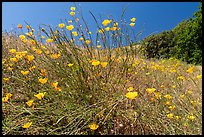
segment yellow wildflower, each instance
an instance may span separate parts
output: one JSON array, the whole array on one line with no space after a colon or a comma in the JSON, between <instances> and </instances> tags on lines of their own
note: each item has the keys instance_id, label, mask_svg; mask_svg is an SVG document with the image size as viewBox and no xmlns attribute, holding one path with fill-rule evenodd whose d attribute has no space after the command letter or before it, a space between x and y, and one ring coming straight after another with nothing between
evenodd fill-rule
<instances>
[{"instance_id":1,"label":"yellow wildflower","mask_svg":"<svg viewBox=\"0 0 204 137\"><path fill-rule=\"evenodd\" d=\"M181 118L181 116L175 116L175 117L177 120Z\"/></svg>"},{"instance_id":2,"label":"yellow wildflower","mask_svg":"<svg viewBox=\"0 0 204 137\"><path fill-rule=\"evenodd\" d=\"M54 42L53 41L53 39L48 38L46 41L48 43Z\"/></svg>"},{"instance_id":3,"label":"yellow wildflower","mask_svg":"<svg viewBox=\"0 0 204 137\"><path fill-rule=\"evenodd\" d=\"M65 27L70 31L75 27L72 25L70 25Z\"/></svg>"},{"instance_id":4,"label":"yellow wildflower","mask_svg":"<svg viewBox=\"0 0 204 137\"><path fill-rule=\"evenodd\" d=\"M99 126L98 125L94 123L94 124L89 125L89 128L92 130L96 130Z\"/></svg>"},{"instance_id":5,"label":"yellow wildflower","mask_svg":"<svg viewBox=\"0 0 204 137\"><path fill-rule=\"evenodd\" d=\"M69 63L68 66L69 67L73 66L74 64Z\"/></svg>"},{"instance_id":6,"label":"yellow wildflower","mask_svg":"<svg viewBox=\"0 0 204 137\"><path fill-rule=\"evenodd\" d=\"M108 19L105 20L101 23L105 26L106 26L111 23L111 20L106 20Z\"/></svg>"},{"instance_id":7,"label":"yellow wildflower","mask_svg":"<svg viewBox=\"0 0 204 137\"><path fill-rule=\"evenodd\" d=\"M80 37L79 40L82 41L83 39L83 37Z\"/></svg>"},{"instance_id":8,"label":"yellow wildflower","mask_svg":"<svg viewBox=\"0 0 204 137\"><path fill-rule=\"evenodd\" d=\"M28 29L29 31L30 27L29 24L28 26L27 24L26 29Z\"/></svg>"},{"instance_id":9,"label":"yellow wildflower","mask_svg":"<svg viewBox=\"0 0 204 137\"><path fill-rule=\"evenodd\" d=\"M63 23L57 25L61 28L64 28L65 24Z\"/></svg>"},{"instance_id":10,"label":"yellow wildflower","mask_svg":"<svg viewBox=\"0 0 204 137\"><path fill-rule=\"evenodd\" d=\"M19 38L22 40L26 38L24 35L19 35Z\"/></svg>"},{"instance_id":11,"label":"yellow wildflower","mask_svg":"<svg viewBox=\"0 0 204 137\"><path fill-rule=\"evenodd\" d=\"M76 15L75 14L75 12L71 11L70 14L72 16Z\"/></svg>"},{"instance_id":12,"label":"yellow wildflower","mask_svg":"<svg viewBox=\"0 0 204 137\"><path fill-rule=\"evenodd\" d=\"M52 85L51 86L55 88L57 87L58 83L59 82L54 82L50 84Z\"/></svg>"},{"instance_id":13,"label":"yellow wildflower","mask_svg":"<svg viewBox=\"0 0 204 137\"><path fill-rule=\"evenodd\" d=\"M194 67L193 65L192 67L191 67L187 70L185 71L188 73L193 73Z\"/></svg>"},{"instance_id":14,"label":"yellow wildflower","mask_svg":"<svg viewBox=\"0 0 204 137\"><path fill-rule=\"evenodd\" d=\"M109 62L101 62L102 67L106 67L108 63Z\"/></svg>"},{"instance_id":15,"label":"yellow wildflower","mask_svg":"<svg viewBox=\"0 0 204 137\"><path fill-rule=\"evenodd\" d=\"M8 98L9 99L7 96L2 98L2 102L4 103L8 102Z\"/></svg>"},{"instance_id":16,"label":"yellow wildflower","mask_svg":"<svg viewBox=\"0 0 204 137\"><path fill-rule=\"evenodd\" d=\"M105 30L108 31L110 30L110 27L106 27Z\"/></svg>"},{"instance_id":17,"label":"yellow wildflower","mask_svg":"<svg viewBox=\"0 0 204 137\"><path fill-rule=\"evenodd\" d=\"M92 60L92 65L95 66L99 65L100 63L100 61L94 60L93 62Z\"/></svg>"},{"instance_id":18,"label":"yellow wildflower","mask_svg":"<svg viewBox=\"0 0 204 137\"><path fill-rule=\"evenodd\" d=\"M42 93L39 93L35 95L34 96L41 100L44 96L46 93L46 92Z\"/></svg>"},{"instance_id":19,"label":"yellow wildflower","mask_svg":"<svg viewBox=\"0 0 204 137\"><path fill-rule=\"evenodd\" d=\"M17 51L14 49L10 49L9 52L11 53L15 53Z\"/></svg>"},{"instance_id":20,"label":"yellow wildflower","mask_svg":"<svg viewBox=\"0 0 204 137\"><path fill-rule=\"evenodd\" d=\"M173 106L169 106L168 108L172 111L173 110L177 107Z\"/></svg>"},{"instance_id":21,"label":"yellow wildflower","mask_svg":"<svg viewBox=\"0 0 204 137\"><path fill-rule=\"evenodd\" d=\"M186 95L182 94L181 93L180 98L184 98L185 96Z\"/></svg>"},{"instance_id":22,"label":"yellow wildflower","mask_svg":"<svg viewBox=\"0 0 204 137\"><path fill-rule=\"evenodd\" d=\"M42 50L38 49L37 49L34 51L38 54L41 54L42 52Z\"/></svg>"},{"instance_id":23,"label":"yellow wildflower","mask_svg":"<svg viewBox=\"0 0 204 137\"><path fill-rule=\"evenodd\" d=\"M171 114L167 114L168 119L169 118L173 118L174 114L170 113Z\"/></svg>"},{"instance_id":24,"label":"yellow wildflower","mask_svg":"<svg viewBox=\"0 0 204 137\"><path fill-rule=\"evenodd\" d=\"M21 29L22 29L22 25L20 24L19 23L17 27Z\"/></svg>"},{"instance_id":25,"label":"yellow wildflower","mask_svg":"<svg viewBox=\"0 0 204 137\"><path fill-rule=\"evenodd\" d=\"M43 84L45 84L48 80L48 78L39 78L38 81Z\"/></svg>"},{"instance_id":26,"label":"yellow wildflower","mask_svg":"<svg viewBox=\"0 0 204 137\"><path fill-rule=\"evenodd\" d=\"M75 31L74 31L71 33L75 36L78 36L78 33Z\"/></svg>"},{"instance_id":27,"label":"yellow wildflower","mask_svg":"<svg viewBox=\"0 0 204 137\"><path fill-rule=\"evenodd\" d=\"M45 37L46 36L41 36L41 39L44 39Z\"/></svg>"},{"instance_id":28,"label":"yellow wildflower","mask_svg":"<svg viewBox=\"0 0 204 137\"><path fill-rule=\"evenodd\" d=\"M114 31L118 28L116 27L112 27L111 30Z\"/></svg>"},{"instance_id":29,"label":"yellow wildflower","mask_svg":"<svg viewBox=\"0 0 204 137\"><path fill-rule=\"evenodd\" d=\"M116 22L114 22L113 26L116 27L118 26L118 23Z\"/></svg>"},{"instance_id":30,"label":"yellow wildflower","mask_svg":"<svg viewBox=\"0 0 204 137\"><path fill-rule=\"evenodd\" d=\"M46 70L44 69L40 69L41 75L45 77L46 73Z\"/></svg>"},{"instance_id":31,"label":"yellow wildflower","mask_svg":"<svg viewBox=\"0 0 204 137\"><path fill-rule=\"evenodd\" d=\"M170 102L168 101L167 100L166 105L170 105Z\"/></svg>"},{"instance_id":32,"label":"yellow wildflower","mask_svg":"<svg viewBox=\"0 0 204 137\"><path fill-rule=\"evenodd\" d=\"M131 100L136 98L138 96L138 92L128 92L128 94L127 92L125 96L130 99L131 99Z\"/></svg>"},{"instance_id":33,"label":"yellow wildflower","mask_svg":"<svg viewBox=\"0 0 204 137\"><path fill-rule=\"evenodd\" d=\"M182 76L180 76L176 79L180 80L184 80L184 77Z\"/></svg>"},{"instance_id":34,"label":"yellow wildflower","mask_svg":"<svg viewBox=\"0 0 204 137\"><path fill-rule=\"evenodd\" d=\"M85 42L87 45L90 44L90 40L86 40Z\"/></svg>"},{"instance_id":35,"label":"yellow wildflower","mask_svg":"<svg viewBox=\"0 0 204 137\"><path fill-rule=\"evenodd\" d=\"M104 31L105 30L102 29L98 30L98 32L102 34Z\"/></svg>"},{"instance_id":36,"label":"yellow wildflower","mask_svg":"<svg viewBox=\"0 0 204 137\"><path fill-rule=\"evenodd\" d=\"M157 99L161 99L161 94L158 92L154 92L154 94Z\"/></svg>"},{"instance_id":37,"label":"yellow wildflower","mask_svg":"<svg viewBox=\"0 0 204 137\"><path fill-rule=\"evenodd\" d=\"M60 91L61 91L61 88L57 87L55 87L55 90Z\"/></svg>"},{"instance_id":38,"label":"yellow wildflower","mask_svg":"<svg viewBox=\"0 0 204 137\"><path fill-rule=\"evenodd\" d=\"M6 97L11 98L13 95L11 93L7 93L6 96Z\"/></svg>"},{"instance_id":39,"label":"yellow wildflower","mask_svg":"<svg viewBox=\"0 0 204 137\"><path fill-rule=\"evenodd\" d=\"M164 85L159 86L162 88L164 88Z\"/></svg>"},{"instance_id":40,"label":"yellow wildflower","mask_svg":"<svg viewBox=\"0 0 204 137\"><path fill-rule=\"evenodd\" d=\"M36 67L37 66L33 66L29 68L30 71L34 70Z\"/></svg>"},{"instance_id":41,"label":"yellow wildflower","mask_svg":"<svg viewBox=\"0 0 204 137\"><path fill-rule=\"evenodd\" d=\"M132 91L135 89L133 87L129 87L128 89L127 87L127 91L131 92Z\"/></svg>"},{"instance_id":42,"label":"yellow wildflower","mask_svg":"<svg viewBox=\"0 0 204 137\"><path fill-rule=\"evenodd\" d=\"M172 99L172 96L169 94L165 95L164 97L168 99Z\"/></svg>"},{"instance_id":43,"label":"yellow wildflower","mask_svg":"<svg viewBox=\"0 0 204 137\"><path fill-rule=\"evenodd\" d=\"M18 58L10 58L10 61L15 62L19 61L16 59Z\"/></svg>"},{"instance_id":44,"label":"yellow wildflower","mask_svg":"<svg viewBox=\"0 0 204 137\"><path fill-rule=\"evenodd\" d=\"M30 72L28 71L22 71L20 72L24 75L26 75Z\"/></svg>"},{"instance_id":45,"label":"yellow wildflower","mask_svg":"<svg viewBox=\"0 0 204 137\"><path fill-rule=\"evenodd\" d=\"M32 55L27 55L26 58L28 61L33 61L35 57Z\"/></svg>"},{"instance_id":46,"label":"yellow wildflower","mask_svg":"<svg viewBox=\"0 0 204 137\"><path fill-rule=\"evenodd\" d=\"M29 122L25 124L21 127L24 128L29 128L32 124L32 122Z\"/></svg>"},{"instance_id":47,"label":"yellow wildflower","mask_svg":"<svg viewBox=\"0 0 204 137\"><path fill-rule=\"evenodd\" d=\"M157 89L153 88L147 88L146 91L150 94L152 93Z\"/></svg>"},{"instance_id":48,"label":"yellow wildflower","mask_svg":"<svg viewBox=\"0 0 204 137\"><path fill-rule=\"evenodd\" d=\"M75 11L75 7L70 7L70 9L71 11Z\"/></svg>"},{"instance_id":49,"label":"yellow wildflower","mask_svg":"<svg viewBox=\"0 0 204 137\"><path fill-rule=\"evenodd\" d=\"M60 57L62 55L60 54L52 54L49 56L53 59L56 59Z\"/></svg>"},{"instance_id":50,"label":"yellow wildflower","mask_svg":"<svg viewBox=\"0 0 204 137\"><path fill-rule=\"evenodd\" d=\"M197 79L201 79L202 77L202 75L197 75L196 77Z\"/></svg>"},{"instance_id":51,"label":"yellow wildflower","mask_svg":"<svg viewBox=\"0 0 204 137\"><path fill-rule=\"evenodd\" d=\"M97 45L97 48L101 48L101 45Z\"/></svg>"},{"instance_id":52,"label":"yellow wildflower","mask_svg":"<svg viewBox=\"0 0 204 137\"><path fill-rule=\"evenodd\" d=\"M135 22L136 20L136 18L131 18L131 22Z\"/></svg>"},{"instance_id":53,"label":"yellow wildflower","mask_svg":"<svg viewBox=\"0 0 204 137\"><path fill-rule=\"evenodd\" d=\"M193 121L195 118L196 117L192 115L188 115L190 116L187 116L187 118Z\"/></svg>"},{"instance_id":54,"label":"yellow wildflower","mask_svg":"<svg viewBox=\"0 0 204 137\"><path fill-rule=\"evenodd\" d=\"M176 88L175 84L174 86L173 84L172 88Z\"/></svg>"},{"instance_id":55,"label":"yellow wildflower","mask_svg":"<svg viewBox=\"0 0 204 137\"><path fill-rule=\"evenodd\" d=\"M34 40L32 38L29 42L31 43L29 44L33 44L36 45L38 43Z\"/></svg>"},{"instance_id":56,"label":"yellow wildflower","mask_svg":"<svg viewBox=\"0 0 204 137\"><path fill-rule=\"evenodd\" d=\"M34 100L30 100L25 103L30 107L33 105Z\"/></svg>"},{"instance_id":57,"label":"yellow wildflower","mask_svg":"<svg viewBox=\"0 0 204 137\"><path fill-rule=\"evenodd\" d=\"M7 81L11 78L3 78L4 81Z\"/></svg>"},{"instance_id":58,"label":"yellow wildflower","mask_svg":"<svg viewBox=\"0 0 204 137\"><path fill-rule=\"evenodd\" d=\"M130 23L129 25L132 27L134 27L135 23Z\"/></svg>"}]
</instances>

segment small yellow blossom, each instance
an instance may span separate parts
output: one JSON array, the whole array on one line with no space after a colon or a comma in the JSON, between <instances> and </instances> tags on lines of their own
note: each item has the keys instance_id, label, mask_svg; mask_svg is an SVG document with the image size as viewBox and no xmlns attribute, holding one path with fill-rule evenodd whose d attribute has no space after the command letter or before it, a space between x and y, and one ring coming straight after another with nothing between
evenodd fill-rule
<instances>
[{"instance_id":1,"label":"small yellow blossom","mask_svg":"<svg viewBox=\"0 0 204 137\"><path fill-rule=\"evenodd\" d=\"M110 30L110 27L106 27L105 30L108 31Z\"/></svg>"},{"instance_id":2,"label":"small yellow blossom","mask_svg":"<svg viewBox=\"0 0 204 137\"><path fill-rule=\"evenodd\" d=\"M35 57L32 55L27 55L26 58L28 61L33 61Z\"/></svg>"},{"instance_id":3,"label":"small yellow blossom","mask_svg":"<svg viewBox=\"0 0 204 137\"><path fill-rule=\"evenodd\" d=\"M9 52L11 53L15 53L17 51L14 49L10 49Z\"/></svg>"},{"instance_id":4,"label":"small yellow blossom","mask_svg":"<svg viewBox=\"0 0 204 137\"><path fill-rule=\"evenodd\" d=\"M15 62L19 61L16 59L18 58L10 58L10 61Z\"/></svg>"},{"instance_id":5,"label":"small yellow blossom","mask_svg":"<svg viewBox=\"0 0 204 137\"><path fill-rule=\"evenodd\" d=\"M92 62L93 67L94 66L98 66L100 63L100 61L95 60L93 61Z\"/></svg>"},{"instance_id":6,"label":"small yellow blossom","mask_svg":"<svg viewBox=\"0 0 204 137\"><path fill-rule=\"evenodd\" d=\"M75 14L75 12L71 11L70 14L72 16L76 15Z\"/></svg>"},{"instance_id":7,"label":"small yellow blossom","mask_svg":"<svg viewBox=\"0 0 204 137\"><path fill-rule=\"evenodd\" d=\"M94 124L89 125L89 128L92 130L96 130L99 126L98 125L94 123Z\"/></svg>"},{"instance_id":8,"label":"small yellow blossom","mask_svg":"<svg viewBox=\"0 0 204 137\"><path fill-rule=\"evenodd\" d=\"M26 25L26 29L28 29L29 31L30 27L29 25L28 25Z\"/></svg>"},{"instance_id":9,"label":"small yellow blossom","mask_svg":"<svg viewBox=\"0 0 204 137\"><path fill-rule=\"evenodd\" d=\"M34 70L36 67L37 66L33 66L29 68L30 71Z\"/></svg>"},{"instance_id":10,"label":"small yellow blossom","mask_svg":"<svg viewBox=\"0 0 204 137\"><path fill-rule=\"evenodd\" d=\"M147 88L146 91L150 94L154 92L155 91L157 90L154 88Z\"/></svg>"},{"instance_id":11,"label":"small yellow blossom","mask_svg":"<svg viewBox=\"0 0 204 137\"><path fill-rule=\"evenodd\" d=\"M104 67L106 67L108 63L109 62L101 62L101 66Z\"/></svg>"},{"instance_id":12,"label":"small yellow blossom","mask_svg":"<svg viewBox=\"0 0 204 137\"><path fill-rule=\"evenodd\" d=\"M106 20L108 19L105 20L101 23L105 26L106 26L111 23L111 20Z\"/></svg>"},{"instance_id":13,"label":"small yellow blossom","mask_svg":"<svg viewBox=\"0 0 204 137\"><path fill-rule=\"evenodd\" d=\"M75 36L78 36L78 33L75 31L74 31L71 33Z\"/></svg>"},{"instance_id":14,"label":"small yellow blossom","mask_svg":"<svg viewBox=\"0 0 204 137\"><path fill-rule=\"evenodd\" d=\"M60 54L52 54L49 56L53 59L56 59L60 57L62 55Z\"/></svg>"},{"instance_id":15,"label":"small yellow blossom","mask_svg":"<svg viewBox=\"0 0 204 137\"><path fill-rule=\"evenodd\" d=\"M177 120L181 118L181 116L175 116L175 117Z\"/></svg>"},{"instance_id":16,"label":"small yellow blossom","mask_svg":"<svg viewBox=\"0 0 204 137\"><path fill-rule=\"evenodd\" d=\"M158 92L154 92L154 94L157 99L161 99L161 94Z\"/></svg>"},{"instance_id":17,"label":"small yellow blossom","mask_svg":"<svg viewBox=\"0 0 204 137\"><path fill-rule=\"evenodd\" d=\"M182 94L181 93L180 98L184 98L185 96L186 95Z\"/></svg>"},{"instance_id":18,"label":"small yellow blossom","mask_svg":"<svg viewBox=\"0 0 204 137\"><path fill-rule=\"evenodd\" d=\"M168 101L167 100L166 105L170 105L170 102Z\"/></svg>"},{"instance_id":19,"label":"small yellow blossom","mask_svg":"<svg viewBox=\"0 0 204 137\"><path fill-rule=\"evenodd\" d=\"M22 29L22 25L20 24L19 23L17 27L21 29Z\"/></svg>"},{"instance_id":20,"label":"small yellow blossom","mask_svg":"<svg viewBox=\"0 0 204 137\"><path fill-rule=\"evenodd\" d=\"M164 96L166 99L172 99L172 96L169 94L168 94Z\"/></svg>"},{"instance_id":21,"label":"small yellow blossom","mask_svg":"<svg viewBox=\"0 0 204 137\"><path fill-rule=\"evenodd\" d=\"M65 27L70 31L75 27L72 25L70 25Z\"/></svg>"},{"instance_id":22,"label":"small yellow blossom","mask_svg":"<svg viewBox=\"0 0 204 137\"><path fill-rule=\"evenodd\" d=\"M4 81L7 81L11 78L3 78Z\"/></svg>"},{"instance_id":23,"label":"small yellow blossom","mask_svg":"<svg viewBox=\"0 0 204 137\"><path fill-rule=\"evenodd\" d=\"M11 98L13 95L11 93L7 93L6 96L6 97Z\"/></svg>"},{"instance_id":24,"label":"small yellow blossom","mask_svg":"<svg viewBox=\"0 0 204 137\"><path fill-rule=\"evenodd\" d=\"M74 64L69 63L68 66L68 67L72 67Z\"/></svg>"},{"instance_id":25,"label":"small yellow blossom","mask_svg":"<svg viewBox=\"0 0 204 137\"><path fill-rule=\"evenodd\" d=\"M164 88L164 85L159 86L162 88Z\"/></svg>"},{"instance_id":26,"label":"small yellow blossom","mask_svg":"<svg viewBox=\"0 0 204 137\"><path fill-rule=\"evenodd\" d=\"M111 30L114 31L118 28L116 27L112 27Z\"/></svg>"},{"instance_id":27,"label":"small yellow blossom","mask_svg":"<svg viewBox=\"0 0 204 137\"><path fill-rule=\"evenodd\" d=\"M187 118L193 121L195 118L196 117L192 115L188 115L190 116L187 116Z\"/></svg>"},{"instance_id":28,"label":"small yellow blossom","mask_svg":"<svg viewBox=\"0 0 204 137\"><path fill-rule=\"evenodd\" d=\"M80 41L84 40L83 37L80 37L79 39Z\"/></svg>"},{"instance_id":29,"label":"small yellow blossom","mask_svg":"<svg viewBox=\"0 0 204 137\"><path fill-rule=\"evenodd\" d=\"M201 79L202 77L202 75L197 75L196 77L197 79Z\"/></svg>"},{"instance_id":30,"label":"small yellow blossom","mask_svg":"<svg viewBox=\"0 0 204 137\"><path fill-rule=\"evenodd\" d=\"M38 43L34 40L32 38L29 42L31 43L29 44L33 44L36 45Z\"/></svg>"},{"instance_id":31,"label":"small yellow blossom","mask_svg":"<svg viewBox=\"0 0 204 137\"><path fill-rule=\"evenodd\" d=\"M114 22L113 26L116 27L118 26L118 22Z\"/></svg>"},{"instance_id":32,"label":"small yellow blossom","mask_svg":"<svg viewBox=\"0 0 204 137\"><path fill-rule=\"evenodd\" d=\"M38 81L43 84L45 84L48 80L48 78L39 78Z\"/></svg>"},{"instance_id":33,"label":"small yellow blossom","mask_svg":"<svg viewBox=\"0 0 204 137\"><path fill-rule=\"evenodd\" d=\"M176 79L180 80L184 80L184 77L182 76L180 76Z\"/></svg>"},{"instance_id":34,"label":"small yellow blossom","mask_svg":"<svg viewBox=\"0 0 204 137\"><path fill-rule=\"evenodd\" d=\"M46 36L41 36L41 39L44 39L45 37Z\"/></svg>"},{"instance_id":35,"label":"small yellow blossom","mask_svg":"<svg viewBox=\"0 0 204 137\"><path fill-rule=\"evenodd\" d=\"M51 86L55 88L57 87L58 83L59 82L54 82L50 84L52 85Z\"/></svg>"},{"instance_id":36,"label":"small yellow blossom","mask_svg":"<svg viewBox=\"0 0 204 137\"><path fill-rule=\"evenodd\" d=\"M85 42L87 45L90 44L90 40L86 40Z\"/></svg>"},{"instance_id":37,"label":"small yellow blossom","mask_svg":"<svg viewBox=\"0 0 204 137\"><path fill-rule=\"evenodd\" d=\"M57 87L55 87L55 90L60 91L61 91L61 88Z\"/></svg>"},{"instance_id":38,"label":"small yellow blossom","mask_svg":"<svg viewBox=\"0 0 204 137\"><path fill-rule=\"evenodd\" d=\"M35 95L34 96L41 100L44 96L46 93L46 92L42 93L39 93Z\"/></svg>"},{"instance_id":39,"label":"small yellow blossom","mask_svg":"<svg viewBox=\"0 0 204 137\"><path fill-rule=\"evenodd\" d=\"M129 25L132 27L134 27L135 23L130 23Z\"/></svg>"},{"instance_id":40,"label":"small yellow blossom","mask_svg":"<svg viewBox=\"0 0 204 137\"><path fill-rule=\"evenodd\" d=\"M191 100L190 103L194 106L196 106L196 101Z\"/></svg>"},{"instance_id":41,"label":"small yellow blossom","mask_svg":"<svg viewBox=\"0 0 204 137\"><path fill-rule=\"evenodd\" d=\"M24 35L19 35L19 38L22 40L26 38Z\"/></svg>"},{"instance_id":42,"label":"small yellow blossom","mask_svg":"<svg viewBox=\"0 0 204 137\"><path fill-rule=\"evenodd\" d=\"M30 100L25 103L30 107L33 105L34 100Z\"/></svg>"},{"instance_id":43,"label":"small yellow blossom","mask_svg":"<svg viewBox=\"0 0 204 137\"><path fill-rule=\"evenodd\" d=\"M2 98L2 102L4 103L8 102L8 98L9 99L7 96Z\"/></svg>"},{"instance_id":44,"label":"small yellow blossom","mask_svg":"<svg viewBox=\"0 0 204 137\"><path fill-rule=\"evenodd\" d=\"M25 124L21 127L24 128L29 128L32 124L32 122L29 122Z\"/></svg>"},{"instance_id":45,"label":"small yellow blossom","mask_svg":"<svg viewBox=\"0 0 204 137\"><path fill-rule=\"evenodd\" d=\"M175 84L174 86L173 84L172 88L176 88Z\"/></svg>"},{"instance_id":46,"label":"small yellow blossom","mask_svg":"<svg viewBox=\"0 0 204 137\"><path fill-rule=\"evenodd\" d=\"M177 107L173 106L169 106L168 108L172 111L173 110Z\"/></svg>"},{"instance_id":47,"label":"small yellow blossom","mask_svg":"<svg viewBox=\"0 0 204 137\"><path fill-rule=\"evenodd\" d=\"M127 91L131 92L132 91L135 89L133 87L129 87L128 89L127 87Z\"/></svg>"},{"instance_id":48,"label":"small yellow blossom","mask_svg":"<svg viewBox=\"0 0 204 137\"><path fill-rule=\"evenodd\" d=\"M30 72L28 71L22 71L20 72L24 75L26 75Z\"/></svg>"},{"instance_id":49,"label":"small yellow blossom","mask_svg":"<svg viewBox=\"0 0 204 137\"><path fill-rule=\"evenodd\" d=\"M101 45L97 45L97 48L101 48Z\"/></svg>"},{"instance_id":50,"label":"small yellow blossom","mask_svg":"<svg viewBox=\"0 0 204 137\"><path fill-rule=\"evenodd\" d=\"M61 24L58 24L59 29L60 28L64 28L65 24L63 23L59 23Z\"/></svg>"},{"instance_id":51,"label":"small yellow blossom","mask_svg":"<svg viewBox=\"0 0 204 137\"><path fill-rule=\"evenodd\" d=\"M70 7L70 9L71 11L75 11L75 7Z\"/></svg>"},{"instance_id":52,"label":"small yellow blossom","mask_svg":"<svg viewBox=\"0 0 204 137\"><path fill-rule=\"evenodd\" d=\"M192 90L188 90L188 92L187 90L188 94L192 94Z\"/></svg>"},{"instance_id":53,"label":"small yellow blossom","mask_svg":"<svg viewBox=\"0 0 204 137\"><path fill-rule=\"evenodd\" d=\"M136 20L136 18L131 18L131 22L135 22Z\"/></svg>"},{"instance_id":54,"label":"small yellow blossom","mask_svg":"<svg viewBox=\"0 0 204 137\"><path fill-rule=\"evenodd\" d=\"M54 42L53 41L53 39L48 38L46 41L48 43Z\"/></svg>"},{"instance_id":55,"label":"small yellow blossom","mask_svg":"<svg viewBox=\"0 0 204 137\"><path fill-rule=\"evenodd\" d=\"M136 98L138 96L138 92L128 92L128 94L127 92L125 96L130 99L131 99L131 100Z\"/></svg>"},{"instance_id":56,"label":"small yellow blossom","mask_svg":"<svg viewBox=\"0 0 204 137\"><path fill-rule=\"evenodd\" d=\"M45 77L46 73L46 69L40 69L41 75Z\"/></svg>"},{"instance_id":57,"label":"small yellow blossom","mask_svg":"<svg viewBox=\"0 0 204 137\"><path fill-rule=\"evenodd\" d=\"M173 118L174 114L170 113L171 114L167 114L168 119L169 118Z\"/></svg>"},{"instance_id":58,"label":"small yellow blossom","mask_svg":"<svg viewBox=\"0 0 204 137\"><path fill-rule=\"evenodd\" d=\"M192 72L193 74L194 66L190 67L187 71L186 69L186 72L191 74Z\"/></svg>"}]
</instances>

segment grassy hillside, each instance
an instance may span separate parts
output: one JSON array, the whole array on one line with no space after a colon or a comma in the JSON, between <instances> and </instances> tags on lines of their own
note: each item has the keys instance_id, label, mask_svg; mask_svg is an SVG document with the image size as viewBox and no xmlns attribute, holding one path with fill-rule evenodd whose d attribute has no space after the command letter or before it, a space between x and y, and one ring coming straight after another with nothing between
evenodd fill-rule
<instances>
[{"instance_id":1,"label":"grassy hillside","mask_svg":"<svg viewBox=\"0 0 204 137\"><path fill-rule=\"evenodd\" d=\"M112 49L109 46L111 42L122 45L121 40L123 28L115 23L106 21L107 25L110 25L111 30L106 30L104 24L104 29L98 32L101 45L94 45L91 40L90 33L82 30L79 26L81 19L75 22L74 30L62 24L58 26L57 31L52 28L42 29L40 35L34 35L35 31L30 26L26 26L29 34L20 33L19 35L5 34L2 37L2 116L2 128L4 136L12 134L18 135L33 134L37 135L41 134L46 135L61 135L98 134L102 135L109 134L130 134L139 135L143 134L147 135L152 134L202 134L202 67L187 64L178 60L172 58L163 60L148 60L139 56L138 49L131 45L128 47L120 47ZM43 39L42 35L46 36L46 44L39 41ZM77 38L81 41L81 46L75 43ZM72 32L76 29L77 35ZM21 25L17 26L21 31ZM75 14L72 18L76 19ZM136 21L131 20L132 24ZM42 38L37 40L37 37Z\"/></svg>"}]
</instances>

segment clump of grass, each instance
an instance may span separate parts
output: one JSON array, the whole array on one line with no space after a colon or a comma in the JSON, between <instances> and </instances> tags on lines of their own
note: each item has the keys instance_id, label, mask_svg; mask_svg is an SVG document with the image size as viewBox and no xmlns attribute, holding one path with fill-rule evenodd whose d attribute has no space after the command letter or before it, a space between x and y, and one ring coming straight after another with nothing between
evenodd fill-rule
<instances>
[{"instance_id":1,"label":"clump of grass","mask_svg":"<svg viewBox=\"0 0 204 137\"><path fill-rule=\"evenodd\" d=\"M2 37L3 52L2 67L3 72L2 97L2 105L3 113L2 124L3 134L14 134L18 135L31 134L55 135L88 134L151 134L201 134L202 122L201 123L202 110L201 99L202 91L201 86L202 68L196 66L190 65L175 59L151 60L146 60L139 55L139 50L131 38L131 31L129 30L134 28L135 19L133 17L127 25L125 22L117 22L112 18L104 19L103 23L98 23L93 13L90 12L97 24L97 29L96 40L93 39L87 24L80 11L77 18L76 7L71 7L70 14L72 19L68 21L62 22L55 28L48 26L41 26L38 34L28 23L26 27L28 34L22 31L23 25L17 25L20 30L19 34L12 34L4 33Z\"/></svg>"}]
</instances>

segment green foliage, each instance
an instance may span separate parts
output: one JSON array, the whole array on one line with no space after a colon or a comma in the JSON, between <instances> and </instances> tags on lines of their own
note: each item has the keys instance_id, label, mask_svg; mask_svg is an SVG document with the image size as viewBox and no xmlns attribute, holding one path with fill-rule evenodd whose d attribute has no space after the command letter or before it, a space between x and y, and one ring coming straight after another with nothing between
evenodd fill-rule
<instances>
[{"instance_id":1,"label":"green foliage","mask_svg":"<svg viewBox=\"0 0 204 137\"><path fill-rule=\"evenodd\" d=\"M149 36L143 40L144 50L144 55L148 58L167 58L174 57L183 61L185 61L188 63L197 64L201 64L202 62L202 51L201 47L202 43L202 6L200 3L199 10L195 12L193 17L183 21L177 25L174 29L168 31L164 31L158 34Z\"/></svg>"}]
</instances>

